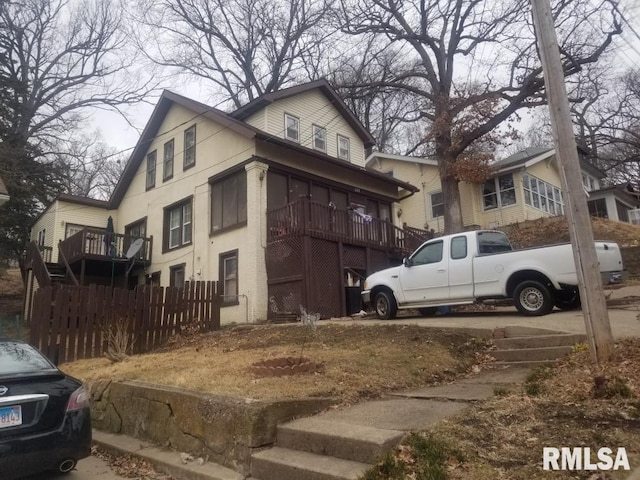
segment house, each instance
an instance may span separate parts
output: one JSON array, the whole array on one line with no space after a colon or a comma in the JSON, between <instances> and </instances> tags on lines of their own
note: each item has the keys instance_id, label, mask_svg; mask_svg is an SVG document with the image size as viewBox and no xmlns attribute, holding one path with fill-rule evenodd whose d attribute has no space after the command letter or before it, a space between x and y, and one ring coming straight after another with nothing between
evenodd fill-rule
<instances>
[{"instance_id":1,"label":"house","mask_svg":"<svg viewBox=\"0 0 640 480\"><path fill-rule=\"evenodd\" d=\"M1 177L0 178L0 206L4 204L8 201L10 197L9 196L8 191Z\"/></svg>"},{"instance_id":2,"label":"house","mask_svg":"<svg viewBox=\"0 0 640 480\"><path fill-rule=\"evenodd\" d=\"M37 244L52 248L50 262L64 265L65 282L72 276L80 283L98 282L132 286L148 283L181 286L185 280L218 280L223 294L222 322L246 322L299 312L300 306L324 316L341 315L359 309L357 289L363 275L396 262L421 241L415 231L407 232L398 226L399 201L416 193L419 189L405 181L365 168L365 159L375 141L326 81L320 80L262 96L230 114L168 91L163 92L128 162L121 179L108 202L59 195L32 227L33 252L41 251ZM107 218L111 217L114 233L106 231ZM135 243L141 249L129 251Z\"/></svg>"},{"instance_id":3,"label":"house","mask_svg":"<svg viewBox=\"0 0 640 480\"><path fill-rule=\"evenodd\" d=\"M553 148L531 147L494 163L494 176L481 184L463 182L459 184L464 225L468 228L492 228L533 219L564 214L564 204L561 193L561 175ZM402 217L407 225L442 232L444 228L443 216L444 209L438 165L434 160L392 155L375 152L369 156L366 163L368 167L398 178L413 182L422 189L420 194L404 199L401 205ZM613 187L600 187L605 174L584 159L584 152L579 151L584 188L588 195L589 210L593 215L604 216L613 220L628 221L628 210L635 208L637 201L622 189Z\"/></svg>"}]
</instances>

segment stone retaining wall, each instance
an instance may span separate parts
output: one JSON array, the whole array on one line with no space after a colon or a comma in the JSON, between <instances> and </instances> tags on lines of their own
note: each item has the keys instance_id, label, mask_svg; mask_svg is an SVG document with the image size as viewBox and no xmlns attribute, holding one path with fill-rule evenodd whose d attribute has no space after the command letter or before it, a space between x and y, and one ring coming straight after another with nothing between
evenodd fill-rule
<instances>
[{"instance_id":1,"label":"stone retaining wall","mask_svg":"<svg viewBox=\"0 0 640 480\"><path fill-rule=\"evenodd\" d=\"M90 385L92 404L92 421L95 428L111 433L124 434L200 457L208 457L212 461L236 470L245 475L249 473L250 456L253 449L272 445L275 440L277 424L300 416L311 415L329 407L337 401L327 398L296 400L260 401L251 399L236 398L138 382L120 382L100 381Z\"/></svg>"}]
</instances>

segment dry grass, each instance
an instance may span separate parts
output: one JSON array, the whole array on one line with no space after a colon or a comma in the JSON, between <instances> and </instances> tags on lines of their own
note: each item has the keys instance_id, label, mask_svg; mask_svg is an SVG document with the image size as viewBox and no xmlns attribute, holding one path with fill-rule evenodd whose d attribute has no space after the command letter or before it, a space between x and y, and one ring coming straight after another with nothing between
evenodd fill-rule
<instances>
[{"instance_id":1,"label":"dry grass","mask_svg":"<svg viewBox=\"0 0 640 480\"><path fill-rule=\"evenodd\" d=\"M617 345L617 359L602 370L592 365L586 348L577 349L570 359L556 369L538 372L530 377L522 390L492 399L467 411L457 418L441 423L432 433L465 455L463 461L453 460L449 462L449 478L483 480L506 479L518 480L541 479L583 479L626 478L630 472L613 472L594 477L592 472L544 472L541 468L543 446L563 447L588 446L593 450L606 446L615 449L621 446L626 448L632 468L638 467L640 459L640 339L625 340ZM600 391L594 387L594 377L602 377L608 380L606 387ZM538 395L526 394L537 391Z\"/></svg>"},{"instance_id":2,"label":"dry grass","mask_svg":"<svg viewBox=\"0 0 640 480\"><path fill-rule=\"evenodd\" d=\"M569 233L566 217L556 217L549 219L541 219L508 226L506 228L508 236L515 248L533 247L565 242L569 242ZM640 245L640 226L632 225L628 223L612 221L592 216L592 226L594 238L598 240L614 241L621 246L631 246Z\"/></svg>"},{"instance_id":3,"label":"dry grass","mask_svg":"<svg viewBox=\"0 0 640 480\"><path fill-rule=\"evenodd\" d=\"M0 317L4 317L8 318L17 314L21 314L22 308L23 283L19 269L7 269L0 277Z\"/></svg>"},{"instance_id":4,"label":"dry grass","mask_svg":"<svg viewBox=\"0 0 640 480\"><path fill-rule=\"evenodd\" d=\"M160 352L133 356L122 362L115 364L104 358L77 361L61 366L66 372L87 382L103 379L143 381L229 395L262 399L311 397L324 396L338 397L347 402L376 397L387 391L424 385L451 378L469 369L476 361L476 353L485 349L484 343L473 340L466 335L411 326L366 326L329 324L319 326L315 332L301 325L240 327L205 334L180 337ZM320 373L274 378L257 378L249 372L250 365L261 360L289 356L304 356L323 365Z\"/></svg>"}]
</instances>

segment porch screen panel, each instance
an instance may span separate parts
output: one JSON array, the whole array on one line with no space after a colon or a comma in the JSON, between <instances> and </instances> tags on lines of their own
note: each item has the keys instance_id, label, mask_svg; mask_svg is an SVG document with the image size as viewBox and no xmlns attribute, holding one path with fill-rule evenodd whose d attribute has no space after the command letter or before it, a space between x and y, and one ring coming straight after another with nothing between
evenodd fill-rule
<instances>
[{"instance_id":1,"label":"porch screen panel","mask_svg":"<svg viewBox=\"0 0 640 480\"><path fill-rule=\"evenodd\" d=\"M267 177L267 200L268 210L284 207L288 202L288 194L287 177L278 173L268 172Z\"/></svg>"},{"instance_id":2,"label":"porch screen panel","mask_svg":"<svg viewBox=\"0 0 640 480\"><path fill-rule=\"evenodd\" d=\"M311 278L307 279L307 293L308 303L305 307L308 311L320 313L323 318L342 315L341 292L342 286L338 250L338 243L314 238L311 242L310 258L311 262Z\"/></svg>"}]
</instances>

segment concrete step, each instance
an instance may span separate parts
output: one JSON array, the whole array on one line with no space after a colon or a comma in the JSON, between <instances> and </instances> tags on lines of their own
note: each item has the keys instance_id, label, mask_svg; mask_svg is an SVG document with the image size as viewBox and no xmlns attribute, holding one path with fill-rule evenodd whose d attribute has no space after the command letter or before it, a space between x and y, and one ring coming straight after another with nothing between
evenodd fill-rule
<instances>
[{"instance_id":1,"label":"concrete step","mask_svg":"<svg viewBox=\"0 0 640 480\"><path fill-rule=\"evenodd\" d=\"M316 417L310 417L297 420L278 426L277 435L277 445L284 448L295 449L322 455L326 455L363 463L374 463L379 457L399 444L404 435L403 431L382 429L369 426L357 425L323 420Z\"/></svg>"},{"instance_id":2,"label":"concrete step","mask_svg":"<svg viewBox=\"0 0 640 480\"><path fill-rule=\"evenodd\" d=\"M572 350L572 346L558 346L554 347L526 348L519 349L495 350L490 353L496 360L501 361L513 362L526 361L541 361L558 359L570 353Z\"/></svg>"},{"instance_id":3,"label":"concrete step","mask_svg":"<svg viewBox=\"0 0 640 480\"><path fill-rule=\"evenodd\" d=\"M499 349L505 350L510 349L535 348L565 346L572 346L586 341L586 335L582 334L556 334L554 335L542 335L519 337L496 339L493 340L494 345Z\"/></svg>"},{"instance_id":4,"label":"concrete step","mask_svg":"<svg viewBox=\"0 0 640 480\"><path fill-rule=\"evenodd\" d=\"M499 361L492 364L492 366L498 367L502 367L525 368L530 369L543 366L549 366L557 364L560 361L556 360L539 360L537 361Z\"/></svg>"},{"instance_id":5,"label":"concrete step","mask_svg":"<svg viewBox=\"0 0 640 480\"><path fill-rule=\"evenodd\" d=\"M275 447L252 454L251 477L263 480L356 480L372 467L368 464L355 462L328 456L323 456L312 453L287 449L280 447Z\"/></svg>"},{"instance_id":6,"label":"concrete step","mask_svg":"<svg viewBox=\"0 0 640 480\"><path fill-rule=\"evenodd\" d=\"M548 329L534 327L522 326L507 326L503 328L506 338L518 337L533 336L546 335L561 334L566 332L557 331Z\"/></svg>"}]
</instances>

